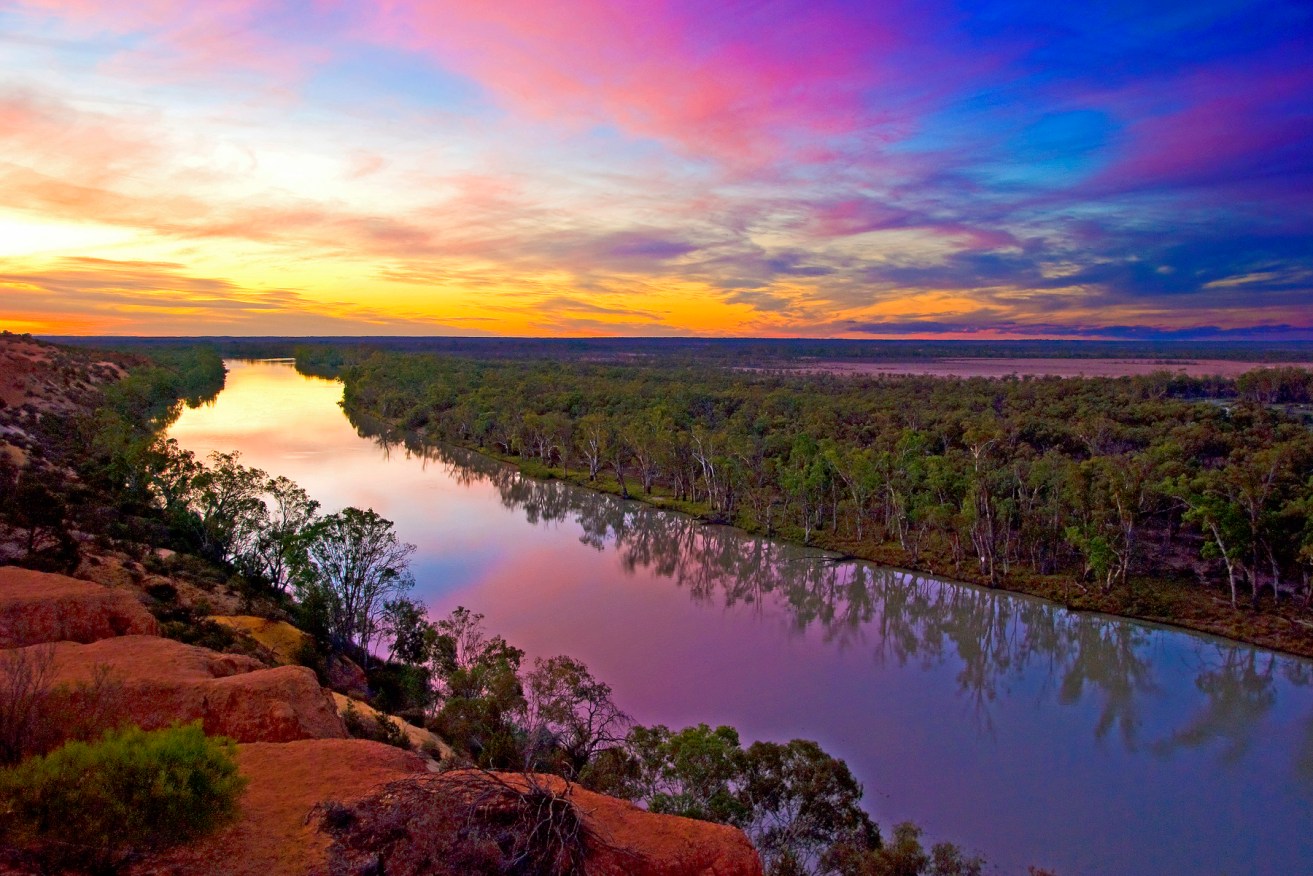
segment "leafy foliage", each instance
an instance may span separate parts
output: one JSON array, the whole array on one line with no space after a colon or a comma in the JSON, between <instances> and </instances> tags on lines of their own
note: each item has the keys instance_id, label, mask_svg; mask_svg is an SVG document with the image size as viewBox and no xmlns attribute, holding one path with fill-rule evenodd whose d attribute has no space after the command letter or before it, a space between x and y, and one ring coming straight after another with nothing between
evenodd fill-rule
<instances>
[{"instance_id":1,"label":"leafy foliage","mask_svg":"<svg viewBox=\"0 0 1313 876\"><path fill-rule=\"evenodd\" d=\"M245 780L237 774L234 745L228 740L206 737L198 723L150 732L133 727L106 733L97 743L71 742L47 756L35 757L0 772L0 797L5 803L2 826L5 842L25 848L48 867L112 874L135 855L181 843L217 828L234 818Z\"/></svg>"},{"instance_id":2,"label":"leafy foliage","mask_svg":"<svg viewBox=\"0 0 1313 876\"><path fill-rule=\"evenodd\" d=\"M370 509L347 508L342 511L316 520L304 533L304 559L295 571L295 586L301 594L313 591L322 599L327 611L327 631L335 643L356 648L366 656L379 631L385 605L389 600L405 593L414 584L406 565L416 546L399 541L393 529L393 524Z\"/></svg>"}]
</instances>

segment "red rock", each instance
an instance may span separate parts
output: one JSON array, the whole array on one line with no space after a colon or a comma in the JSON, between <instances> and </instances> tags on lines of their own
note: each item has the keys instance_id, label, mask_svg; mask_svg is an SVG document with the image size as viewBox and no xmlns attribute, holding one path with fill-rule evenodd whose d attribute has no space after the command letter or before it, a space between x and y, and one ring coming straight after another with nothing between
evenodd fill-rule
<instances>
[{"instance_id":1,"label":"red rock","mask_svg":"<svg viewBox=\"0 0 1313 876\"><path fill-rule=\"evenodd\" d=\"M350 697L365 698L369 696L368 679L363 669L357 664L345 656L333 655L327 660L326 673L329 688Z\"/></svg>"},{"instance_id":2,"label":"red rock","mask_svg":"<svg viewBox=\"0 0 1313 876\"><path fill-rule=\"evenodd\" d=\"M238 768L250 780L242 800L239 821L216 835L153 860L137 868L134 873L181 876L300 876L323 869L330 838L319 830L318 819L306 819L317 804L329 800L350 802L384 785L424 771L424 760L407 751L367 740L319 739L280 744L258 743L238 746Z\"/></svg>"},{"instance_id":3,"label":"red rock","mask_svg":"<svg viewBox=\"0 0 1313 876\"><path fill-rule=\"evenodd\" d=\"M158 623L129 592L56 574L44 573L10 566L0 568L0 648L10 648L45 642L68 641L86 643L113 637L137 634L158 635Z\"/></svg>"},{"instance_id":4,"label":"red rock","mask_svg":"<svg viewBox=\"0 0 1313 876\"><path fill-rule=\"evenodd\" d=\"M207 733L227 736L241 742L281 742L311 738L345 738L346 732L329 693L320 687L311 669L289 666L266 669L250 657L219 653L153 636L126 636L83 645L68 643L33 648L53 647L56 684L76 685L92 681L103 666L113 685L111 714L150 729L201 719ZM91 695L87 690L73 691L73 700ZM91 702L82 705L92 711Z\"/></svg>"},{"instance_id":5,"label":"red rock","mask_svg":"<svg viewBox=\"0 0 1313 876\"><path fill-rule=\"evenodd\" d=\"M436 831L469 824L463 802L469 792L468 780L489 781L477 772L428 773L419 757L399 749L363 740L308 740L283 744L239 745L238 766L248 781L238 822L215 835L147 861L133 869L134 876L314 876L369 872L396 874L464 873L454 862L416 859L413 837L431 840ZM742 832L729 827L647 812L626 802L572 787L568 793L593 835L605 841L590 844L583 871L592 876L762 876L759 858ZM345 804L355 825L383 812L384 831L368 836L378 851L360 850L353 859L324 827L327 801ZM557 777L541 776L535 778L557 793L566 792L565 783ZM523 776L499 774L498 779L523 787Z\"/></svg>"},{"instance_id":6,"label":"red rock","mask_svg":"<svg viewBox=\"0 0 1313 876\"><path fill-rule=\"evenodd\" d=\"M586 876L760 876L762 868L758 855L746 836L737 828L676 816L651 813L629 802L589 791L552 775L535 775L532 780L556 794L566 794L583 816L585 825L604 842L591 845L585 867ZM519 788L526 787L526 777L514 774L498 774L499 778ZM441 776L427 781L441 781Z\"/></svg>"}]
</instances>

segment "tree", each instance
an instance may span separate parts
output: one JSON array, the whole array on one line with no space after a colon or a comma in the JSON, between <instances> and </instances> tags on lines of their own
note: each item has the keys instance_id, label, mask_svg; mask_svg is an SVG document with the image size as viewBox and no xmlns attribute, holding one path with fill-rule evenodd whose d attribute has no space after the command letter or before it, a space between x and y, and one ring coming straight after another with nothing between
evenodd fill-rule
<instances>
[{"instance_id":1,"label":"tree","mask_svg":"<svg viewBox=\"0 0 1313 876\"><path fill-rule=\"evenodd\" d=\"M793 740L786 744L755 742L746 752L744 780L741 795L753 813L746 829L767 861L785 861L804 866L814 865L833 845L844 843L863 848L877 848L880 844L879 831L860 805L863 791L846 764L824 752L817 743L809 740Z\"/></svg>"},{"instance_id":2,"label":"tree","mask_svg":"<svg viewBox=\"0 0 1313 876\"><path fill-rule=\"evenodd\" d=\"M57 566L72 567L77 566L77 546L70 536L65 520L68 510L63 497L69 492L67 485L62 483L61 471L55 468L43 469L29 467L20 473L2 508L3 514L15 527L27 530L25 545L28 561L33 563L41 552L59 553ZM62 572L72 568L61 568Z\"/></svg>"},{"instance_id":3,"label":"tree","mask_svg":"<svg viewBox=\"0 0 1313 876\"><path fill-rule=\"evenodd\" d=\"M1204 558L1221 558L1226 568L1232 608L1238 606L1238 582L1246 572L1245 561L1249 545L1249 530L1246 519L1232 493L1225 469L1214 469L1201 472L1193 478L1180 478L1168 485L1169 491L1184 503L1187 509L1183 516L1186 521L1196 523L1206 535L1202 550Z\"/></svg>"},{"instance_id":4,"label":"tree","mask_svg":"<svg viewBox=\"0 0 1313 876\"><path fill-rule=\"evenodd\" d=\"M305 562L305 534L315 520L319 503L309 497L305 490L286 477L279 476L265 481L264 490L269 499L269 511L263 529L258 533L250 559L251 564L278 592L285 592L291 584L295 569Z\"/></svg>"},{"instance_id":5,"label":"tree","mask_svg":"<svg viewBox=\"0 0 1313 876\"><path fill-rule=\"evenodd\" d=\"M589 414L579 419L574 435L579 451L587 463L589 481L595 481L603 463L607 449L607 443L609 432L609 425L605 417L598 414Z\"/></svg>"},{"instance_id":6,"label":"tree","mask_svg":"<svg viewBox=\"0 0 1313 876\"><path fill-rule=\"evenodd\" d=\"M830 467L818 444L810 435L802 434L795 439L789 457L787 466L780 473L780 483L784 493L796 504L804 544L810 544L812 531L821 518L820 506L830 483Z\"/></svg>"},{"instance_id":7,"label":"tree","mask_svg":"<svg viewBox=\"0 0 1313 876\"><path fill-rule=\"evenodd\" d=\"M785 744L757 742L744 751L734 727L700 725L673 732L663 725L632 728L626 744L633 763L627 775L630 795L642 800L651 811L729 824L742 828L760 851L769 874L813 873L842 849L847 857L857 859L880 846L879 831L860 805L863 791L844 762L825 753L815 741L795 740Z\"/></svg>"},{"instance_id":8,"label":"tree","mask_svg":"<svg viewBox=\"0 0 1313 876\"><path fill-rule=\"evenodd\" d=\"M191 451L183 450L175 438L165 440L156 440L137 450L133 455L130 468L143 489L162 507L166 514L176 520L180 515L189 512L189 501L193 493L193 480L204 468Z\"/></svg>"},{"instance_id":9,"label":"tree","mask_svg":"<svg viewBox=\"0 0 1313 876\"><path fill-rule=\"evenodd\" d=\"M45 708L50 698L55 673L53 644L14 649L0 653L0 764L16 763L27 754L32 738L37 735Z\"/></svg>"},{"instance_id":10,"label":"tree","mask_svg":"<svg viewBox=\"0 0 1313 876\"><path fill-rule=\"evenodd\" d=\"M189 505L197 520L199 541L202 551L211 558L224 563L253 553L255 541L264 530L267 519L267 509L262 498L267 476L264 471L240 465L238 452L226 453L211 453L212 465L204 467L192 477Z\"/></svg>"},{"instance_id":11,"label":"tree","mask_svg":"<svg viewBox=\"0 0 1313 876\"><path fill-rule=\"evenodd\" d=\"M822 871L840 876L981 876L985 862L980 857L965 857L959 847L951 843L939 843L933 846L928 854L920 841L924 831L912 822L903 822L894 827L892 841L865 849L857 849L847 845L837 846L823 858Z\"/></svg>"},{"instance_id":12,"label":"tree","mask_svg":"<svg viewBox=\"0 0 1313 876\"><path fill-rule=\"evenodd\" d=\"M594 678L582 662L566 656L558 656L546 660L538 658L526 679L525 694L526 766L532 768L533 762L556 752L560 772L568 778L574 779L600 750L621 743L630 718L613 703L611 686Z\"/></svg>"},{"instance_id":13,"label":"tree","mask_svg":"<svg viewBox=\"0 0 1313 876\"><path fill-rule=\"evenodd\" d=\"M633 727L627 744L639 763L639 795L651 811L740 826L747 822L751 810L737 794L744 767L744 757L737 730L727 725L713 729L704 723L672 733L665 725Z\"/></svg>"},{"instance_id":14,"label":"tree","mask_svg":"<svg viewBox=\"0 0 1313 876\"><path fill-rule=\"evenodd\" d=\"M315 590L325 602L327 633L338 647L348 646L359 649L367 661L370 645L377 634L384 602L403 595L414 585L408 569L408 560L416 546L400 541L393 529L393 523L373 511L349 507L340 512L320 519L307 529L304 558L299 558L295 580L302 595Z\"/></svg>"},{"instance_id":15,"label":"tree","mask_svg":"<svg viewBox=\"0 0 1313 876\"><path fill-rule=\"evenodd\" d=\"M428 621L426 607L405 597L384 601L380 622L380 631L389 641L388 662L398 659L407 664L422 665L429 662L438 639L437 629Z\"/></svg>"},{"instance_id":16,"label":"tree","mask_svg":"<svg viewBox=\"0 0 1313 876\"><path fill-rule=\"evenodd\" d=\"M488 636L482 626L483 616L458 606L450 615L435 624L437 636L432 649L431 662L434 687L442 700L431 727L451 744L464 750L481 766L497 768L520 767L523 763L522 732L514 722L525 710L524 690L518 674L524 652L510 645L500 636Z\"/></svg>"}]
</instances>

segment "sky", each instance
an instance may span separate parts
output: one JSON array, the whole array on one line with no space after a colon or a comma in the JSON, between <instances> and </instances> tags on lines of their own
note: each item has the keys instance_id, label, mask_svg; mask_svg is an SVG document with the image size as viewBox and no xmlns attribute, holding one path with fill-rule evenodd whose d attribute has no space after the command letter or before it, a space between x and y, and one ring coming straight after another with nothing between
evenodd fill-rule
<instances>
[{"instance_id":1,"label":"sky","mask_svg":"<svg viewBox=\"0 0 1313 876\"><path fill-rule=\"evenodd\" d=\"M365 0L0 0L0 328L43 334L212 335L812 336L855 337L1313 339L1313 5L1306 0L1168 0L1082 3L920 0L685 2Z\"/></svg>"}]
</instances>

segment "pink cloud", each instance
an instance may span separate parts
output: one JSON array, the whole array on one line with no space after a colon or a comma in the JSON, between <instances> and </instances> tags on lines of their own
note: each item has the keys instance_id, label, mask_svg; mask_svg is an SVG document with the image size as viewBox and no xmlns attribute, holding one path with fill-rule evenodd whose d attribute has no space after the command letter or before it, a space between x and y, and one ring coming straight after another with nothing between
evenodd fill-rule
<instances>
[{"instance_id":1,"label":"pink cloud","mask_svg":"<svg viewBox=\"0 0 1313 876\"><path fill-rule=\"evenodd\" d=\"M860 234L872 231L907 227L914 219L909 211L884 204L874 200L857 198L843 200L821 205L813 213L807 229L820 237L833 237Z\"/></svg>"},{"instance_id":2,"label":"pink cloud","mask_svg":"<svg viewBox=\"0 0 1313 876\"><path fill-rule=\"evenodd\" d=\"M1313 120L1289 109L1313 91L1313 68L1258 77L1254 72L1215 68L1194 73L1167 90L1173 105L1164 109L1129 108L1139 118L1128 127L1121 157L1091 182L1091 188L1121 190L1168 185L1213 185L1244 186L1256 180L1277 178L1278 188L1287 170L1275 165L1284 155L1293 159L1305 151L1313 135ZM1113 96L1114 103L1137 103L1144 98L1136 94Z\"/></svg>"},{"instance_id":3,"label":"pink cloud","mask_svg":"<svg viewBox=\"0 0 1313 876\"><path fill-rule=\"evenodd\" d=\"M548 4L526 0L483 3L394 1L389 4L378 37L420 51L479 82L507 106L540 118L566 121L578 127L609 123L628 135L671 141L687 152L749 165L781 155L798 134L844 134L868 122L862 91L881 84L877 60L900 39L894 25L851 21L839 12L777 5L756 18L738 9L708 16L706 7L660 2L624 7L602 0L577 0Z\"/></svg>"},{"instance_id":4,"label":"pink cloud","mask_svg":"<svg viewBox=\"0 0 1313 876\"><path fill-rule=\"evenodd\" d=\"M682 153L750 169L785 157L813 164L841 154L816 140L879 129L892 137L903 136L915 126L909 95L929 88L921 71L902 67L895 58L912 45L924 56L939 54L926 31L934 23L921 11L892 2L862 10L827 9L793 0L768 4L729 4L715 7L679 0L620 5L604 0L466 2L462 0L388 0L364 5L318 0L308 10L275 0L148 0L138 3L108 4L92 0L19 0L24 6L60 19L73 34L145 35L107 61L107 70L157 81L176 77L219 78L245 72L264 76L263 88L283 88L355 42L413 51L480 84L505 109L579 130L610 125L627 136L673 143ZM970 65L942 57L932 81L941 82ZM868 137L862 152L880 144Z\"/></svg>"},{"instance_id":5,"label":"pink cloud","mask_svg":"<svg viewBox=\"0 0 1313 876\"><path fill-rule=\"evenodd\" d=\"M143 133L140 124L132 120L73 109L65 104L44 99L29 92L0 93L0 144L4 145L8 164L35 156L43 166L60 169L83 184L95 184L159 162L161 155L159 144Z\"/></svg>"}]
</instances>

